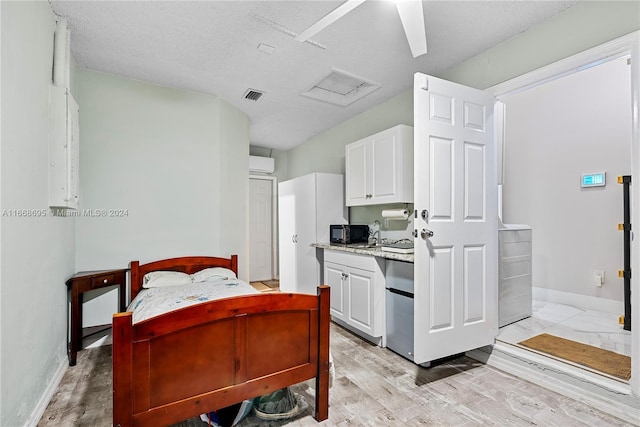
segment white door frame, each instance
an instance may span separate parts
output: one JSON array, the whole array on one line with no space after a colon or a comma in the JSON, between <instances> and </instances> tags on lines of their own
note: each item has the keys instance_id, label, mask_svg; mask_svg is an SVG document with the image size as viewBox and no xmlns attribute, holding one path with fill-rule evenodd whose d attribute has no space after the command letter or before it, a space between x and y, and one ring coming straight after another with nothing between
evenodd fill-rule
<instances>
[{"instance_id":1,"label":"white door frame","mask_svg":"<svg viewBox=\"0 0 640 427\"><path fill-rule=\"evenodd\" d=\"M511 95L614 59L629 55L631 59L632 142L632 175L637 182L631 184L632 213L631 224L640 224L640 181L640 147L640 30L546 66L486 89L499 101ZM631 372L630 386L634 394L640 395L640 289L637 285L640 281L640 239L632 239L631 245L632 261L632 270L635 274L632 283L631 304L633 308L631 326L632 335Z\"/></svg>"},{"instance_id":2,"label":"white door frame","mask_svg":"<svg viewBox=\"0 0 640 427\"><path fill-rule=\"evenodd\" d=\"M278 208L277 204L278 198L278 186L277 177L271 176L249 174L249 179L257 179L271 181L272 185L272 269L274 278L279 278L279 274L278 267L279 263L278 252Z\"/></svg>"}]
</instances>

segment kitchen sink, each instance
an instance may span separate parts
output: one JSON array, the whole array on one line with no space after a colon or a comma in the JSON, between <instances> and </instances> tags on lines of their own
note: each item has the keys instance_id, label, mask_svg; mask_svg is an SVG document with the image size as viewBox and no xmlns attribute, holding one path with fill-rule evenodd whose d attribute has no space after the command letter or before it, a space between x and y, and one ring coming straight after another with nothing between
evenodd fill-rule
<instances>
[{"instance_id":1,"label":"kitchen sink","mask_svg":"<svg viewBox=\"0 0 640 427\"><path fill-rule=\"evenodd\" d=\"M383 245L374 243L372 244L363 243L361 244L353 244L349 245L349 247L363 249L370 249L379 248Z\"/></svg>"}]
</instances>

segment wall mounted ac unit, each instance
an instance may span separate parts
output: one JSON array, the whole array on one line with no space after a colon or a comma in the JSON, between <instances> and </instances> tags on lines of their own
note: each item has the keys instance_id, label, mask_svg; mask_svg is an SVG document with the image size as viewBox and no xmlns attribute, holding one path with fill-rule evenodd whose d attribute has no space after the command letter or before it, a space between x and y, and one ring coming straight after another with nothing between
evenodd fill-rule
<instances>
[{"instance_id":1,"label":"wall mounted ac unit","mask_svg":"<svg viewBox=\"0 0 640 427\"><path fill-rule=\"evenodd\" d=\"M268 157L253 156L249 156L249 169L250 173L272 174L275 169L275 159Z\"/></svg>"}]
</instances>

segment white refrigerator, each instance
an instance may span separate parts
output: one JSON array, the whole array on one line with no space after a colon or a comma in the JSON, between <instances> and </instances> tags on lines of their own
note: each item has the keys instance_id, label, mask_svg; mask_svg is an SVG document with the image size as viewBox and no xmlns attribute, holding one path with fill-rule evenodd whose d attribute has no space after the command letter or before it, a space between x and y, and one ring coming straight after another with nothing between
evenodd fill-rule
<instances>
[{"instance_id":1,"label":"white refrigerator","mask_svg":"<svg viewBox=\"0 0 640 427\"><path fill-rule=\"evenodd\" d=\"M349 221L344 199L344 178L342 174L313 173L280 183L278 187L279 269L280 291L285 292L316 294L316 288L321 282L322 265L315 248L311 247L311 243L329 243L329 225L334 224L345 224Z\"/></svg>"}]
</instances>

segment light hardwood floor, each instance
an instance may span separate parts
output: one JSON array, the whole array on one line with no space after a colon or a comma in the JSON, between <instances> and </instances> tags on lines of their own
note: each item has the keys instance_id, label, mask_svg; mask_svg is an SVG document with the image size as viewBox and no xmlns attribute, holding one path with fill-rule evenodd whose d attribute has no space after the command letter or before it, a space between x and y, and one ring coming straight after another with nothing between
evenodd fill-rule
<instances>
[{"instance_id":1,"label":"light hardwood floor","mask_svg":"<svg viewBox=\"0 0 640 427\"><path fill-rule=\"evenodd\" d=\"M387 350L371 345L336 325L331 326L331 349L334 360L336 374L330 393L329 419L319 424L312 418L313 402L312 382L296 385L293 389L306 398L309 408L294 420L275 422L260 421L253 415L240 422L240 426L397 426L469 426L484 425L507 426L623 426L629 424L586 405L500 371L464 356L424 369ZM69 368L38 426L111 426L111 347L107 345L83 350L78 353L78 365ZM178 424L182 427L207 426L196 418Z\"/></svg>"}]
</instances>

